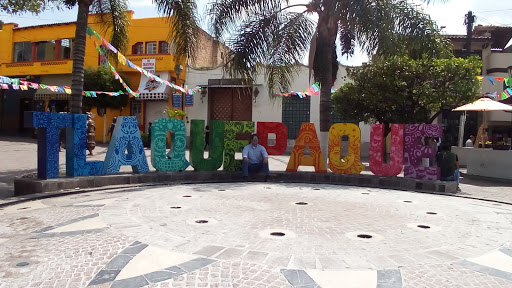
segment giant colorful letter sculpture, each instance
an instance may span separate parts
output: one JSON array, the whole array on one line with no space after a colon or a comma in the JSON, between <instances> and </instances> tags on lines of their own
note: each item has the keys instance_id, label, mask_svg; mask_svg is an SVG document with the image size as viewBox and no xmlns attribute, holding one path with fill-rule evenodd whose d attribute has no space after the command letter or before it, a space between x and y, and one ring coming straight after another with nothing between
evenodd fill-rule
<instances>
[{"instance_id":1,"label":"giant colorful letter sculpture","mask_svg":"<svg viewBox=\"0 0 512 288\"><path fill-rule=\"evenodd\" d=\"M163 171L183 171L189 166L189 162L185 159L186 145L186 130L184 122L180 119L162 118L154 121L151 132L151 163L156 170ZM167 131L172 131L174 134L171 145L171 152L166 156L166 147ZM170 159L166 159L168 155Z\"/></svg>"},{"instance_id":2,"label":"giant colorful letter sculpture","mask_svg":"<svg viewBox=\"0 0 512 288\"><path fill-rule=\"evenodd\" d=\"M404 124L391 124L390 160L389 164L384 164L383 159L385 154L384 147L384 143L385 139L384 134L384 124L371 124L370 141L370 155L369 164L371 172L376 175L383 176L398 176L402 170L403 166L404 140Z\"/></svg>"},{"instance_id":3,"label":"giant colorful letter sculpture","mask_svg":"<svg viewBox=\"0 0 512 288\"><path fill-rule=\"evenodd\" d=\"M313 166L316 173L327 173L325 165L323 156L321 150L314 123L302 123L302 125L297 138L288 163L286 170L288 172L297 172L298 166ZM311 156L304 156L304 150L308 145Z\"/></svg>"},{"instance_id":4,"label":"giant colorful letter sculpture","mask_svg":"<svg viewBox=\"0 0 512 288\"><path fill-rule=\"evenodd\" d=\"M72 120L70 114L58 113L32 112L25 112L25 127L37 127L38 129L38 179L44 179L59 178L59 154L60 138L59 136L60 128L68 128L72 127Z\"/></svg>"},{"instance_id":5,"label":"giant colorful letter sculpture","mask_svg":"<svg viewBox=\"0 0 512 288\"><path fill-rule=\"evenodd\" d=\"M268 155L282 155L286 151L287 145L287 127L283 123L277 122L257 122L257 133L259 137L259 144L265 147ZM275 145L271 146L268 145L268 134L273 133L276 135L276 141Z\"/></svg>"},{"instance_id":6,"label":"giant colorful letter sculpture","mask_svg":"<svg viewBox=\"0 0 512 288\"><path fill-rule=\"evenodd\" d=\"M205 132L204 134L205 125L204 127L205 120L191 120L190 155L190 161L195 170L200 171L217 171L222 165L223 161L224 139L224 122L217 120L212 121L212 124L210 130L211 140L209 143L209 157L204 160Z\"/></svg>"},{"instance_id":7,"label":"giant colorful letter sculpture","mask_svg":"<svg viewBox=\"0 0 512 288\"><path fill-rule=\"evenodd\" d=\"M223 171L241 171L241 160L235 160L235 153L242 151L243 147L249 143L249 137L245 140L235 140L237 133L252 133L255 127L254 122L250 121L224 121L224 152Z\"/></svg>"},{"instance_id":8,"label":"giant colorful letter sculpture","mask_svg":"<svg viewBox=\"0 0 512 288\"><path fill-rule=\"evenodd\" d=\"M404 163L404 177L431 180L440 180L440 169L436 167L426 167L422 166L422 158L434 158L436 154L436 147L427 146L421 143L423 137L442 137L442 126L435 124L407 124L405 127L405 140Z\"/></svg>"},{"instance_id":9,"label":"giant colorful letter sculpture","mask_svg":"<svg viewBox=\"0 0 512 288\"><path fill-rule=\"evenodd\" d=\"M86 132L87 116L84 114L71 114L72 118L72 128L67 128L66 143L66 175L70 177L84 176L103 175L104 173L104 161L86 161Z\"/></svg>"},{"instance_id":10,"label":"giant colorful letter sculpture","mask_svg":"<svg viewBox=\"0 0 512 288\"><path fill-rule=\"evenodd\" d=\"M106 154L104 166L105 174L119 173L120 166L127 165L132 166L133 173L145 172L149 172L149 168L144 149L136 118L132 116L121 116L117 118L117 122ZM125 151L129 152L126 155Z\"/></svg>"},{"instance_id":11,"label":"giant colorful letter sculpture","mask_svg":"<svg viewBox=\"0 0 512 288\"><path fill-rule=\"evenodd\" d=\"M330 170L335 173L342 174L358 174L364 170L364 166L361 162L360 156L361 152L361 136L360 129L357 125L350 123L336 123L331 126L329 130L329 139L328 150L329 152L328 157L329 161L328 165ZM348 154L341 160L341 154L342 144L341 139L345 134L349 137L348 150Z\"/></svg>"}]
</instances>

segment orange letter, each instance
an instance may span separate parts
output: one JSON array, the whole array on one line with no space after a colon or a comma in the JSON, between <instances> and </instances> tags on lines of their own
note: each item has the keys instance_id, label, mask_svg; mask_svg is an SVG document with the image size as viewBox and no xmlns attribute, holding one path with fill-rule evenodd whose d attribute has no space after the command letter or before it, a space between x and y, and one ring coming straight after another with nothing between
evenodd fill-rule
<instances>
[{"instance_id":1,"label":"orange letter","mask_svg":"<svg viewBox=\"0 0 512 288\"><path fill-rule=\"evenodd\" d=\"M302 125L297 138L288 163L286 171L289 172L296 172L299 166L315 166L315 173L327 173L324 161L319 142L314 125L314 123L302 123ZM308 144L311 156L304 156L304 151Z\"/></svg>"}]
</instances>

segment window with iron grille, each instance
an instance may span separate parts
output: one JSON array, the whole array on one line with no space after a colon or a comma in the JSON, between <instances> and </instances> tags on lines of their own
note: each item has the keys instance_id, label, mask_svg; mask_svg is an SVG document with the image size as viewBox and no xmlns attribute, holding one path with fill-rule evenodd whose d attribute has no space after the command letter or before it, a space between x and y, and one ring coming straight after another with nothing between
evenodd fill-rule
<instances>
[{"instance_id":1,"label":"window with iron grille","mask_svg":"<svg viewBox=\"0 0 512 288\"><path fill-rule=\"evenodd\" d=\"M142 42L138 42L132 46L132 54L143 54L143 44Z\"/></svg>"},{"instance_id":2,"label":"window with iron grille","mask_svg":"<svg viewBox=\"0 0 512 288\"><path fill-rule=\"evenodd\" d=\"M159 44L159 53L162 54L168 54L169 52L169 45L168 43L164 41L160 41Z\"/></svg>"},{"instance_id":3,"label":"window with iron grille","mask_svg":"<svg viewBox=\"0 0 512 288\"><path fill-rule=\"evenodd\" d=\"M146 53L144 54L157 54L157 43L155 42L147 42L146 45Z\"/></svg>"},{"instance_id":4,"label":"window with iron grille","mask_svg":"<svg viewBox=\"0 0 512 288\"><path fill-rule=\"evenodd\" d=\"M311 102L309 97L305 98L300 98L297 96L293 96L289 97L283 97L282 102L282 123L287 127L288 131L288 139L296 139L298 135L301 126L303 122L310 122L310 108Z\"/></svg>"}]
</instances>

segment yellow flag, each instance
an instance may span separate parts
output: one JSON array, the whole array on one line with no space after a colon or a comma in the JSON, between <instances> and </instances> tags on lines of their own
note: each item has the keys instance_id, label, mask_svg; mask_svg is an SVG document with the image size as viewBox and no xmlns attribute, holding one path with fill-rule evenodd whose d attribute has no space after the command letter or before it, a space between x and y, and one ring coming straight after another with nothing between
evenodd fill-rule
<instances>
[{"instance_id":1,"label":"yellow flag","mask_svg":"<svg viewBox=\"0 0 512 288\"><path fill-rule=\"evenodd\" d=\"M71 90L72 89L66 88L64 89L66 94L71 94Z\"/></svg>"},{"instance_id":2,"label":"yellow flag","mask_svg":"<svg viewBox=\"0 0 512 288\"><path fill-rule=\"evenodd\" d=\"M116 53L118 54L118 60L121 64L126 65L126 59L124 55L123 56L120 52Z\"/></svg>"}]
</instances>

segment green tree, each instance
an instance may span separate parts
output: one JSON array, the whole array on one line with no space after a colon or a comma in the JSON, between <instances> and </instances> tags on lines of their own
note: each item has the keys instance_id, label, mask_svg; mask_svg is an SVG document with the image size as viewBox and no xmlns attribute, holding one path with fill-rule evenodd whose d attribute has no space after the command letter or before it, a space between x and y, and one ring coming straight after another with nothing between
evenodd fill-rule
<instances>
[{"instance_id":1,"label":"green tree","mask_svg":"<svg viewBox=\"0 0 512 288\"><path fill-rule=\"evenodd\" d=\"M329 128L329 118L331 107L331 89L336 76L335 61L338 42L342 55L353 55L356 42L367 54L372 55L377 51L381 55L392 52L393 43L402 37L416 43L425 43L418 46L422 54L436 57L437 50L428 48L434 48L441 44L438 30L429 16L419 11L409 1L399 0L383 0L379 1L357 0L313 0L306 4L288 5L288 1L274 0L216 0L210 8L211 23L216 37L235 35L225 41L232 50L228 56L226 68L232 76L242 77L252 81L257 72L264 71L271 96L275 90L287 91L297 68L309 49L309 65L313 69L315 80L321 83L320 100L320 131L327 132ZM308 16L315 15L319 18L315 24ZM302 6L303 12L290 12L291 8L297 9Z\"/></svg>"},{"instance_id":2,"label":"green tree","mask_svg":"<svg viewBox=\"0 0 512 288\"><path fill-rule=\"evenodd\" d=\"M471 57L467 59L457 58L438 59L424 58L415 60L405 56L393 56L386 59L379 59L367 65L349 69L348 75L353 82L346 84L333 94L333 104L335 112L350 118L369 123L384 123L387 127L391 123L431 123L441 112L443 107L448 106L452 107L472 102L478 97L480 89L480 82L476 77L481 74L482 63L478 57Z\"/></svg>"},{"instance_id":3,"label":"green tree","mask_svg":"<svg viewBox=\"0 0 512 288\"><path fill-rule=\"evenodd\" d=\"M97 70L89 67L84 69L84 91L95 91L116 92L123 89L123 86L115 78L111 71L104 66L99 66ZM128 99L128 95L121 95L113 97L106 94L98 94L97 97L85 97L84 95L82 102L85 107L106 107L117 109L126 106Z\"/></svg>"},{"instance_id":4,"label":"green tree","mask_svg":"<svg viewBox=\"0 0 512 288\"><path fill-rule=\"evenodd\" d=\"M0 0L0 11L10 14L19 14L27 12L35 14L38 14L43 11L47 9L52 7L54 8L58 8L60 2L51 0Z\"/></svg>"}]
</instances>

